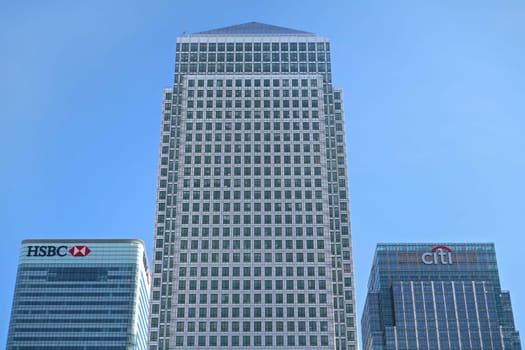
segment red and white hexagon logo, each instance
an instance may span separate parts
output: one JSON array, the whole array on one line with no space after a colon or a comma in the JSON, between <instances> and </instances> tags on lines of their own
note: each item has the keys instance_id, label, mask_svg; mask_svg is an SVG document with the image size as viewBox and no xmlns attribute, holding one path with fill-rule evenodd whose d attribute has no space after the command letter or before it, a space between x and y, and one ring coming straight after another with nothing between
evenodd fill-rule
<instances>
[{"instance_id":1,"label":"red and white hexagon logo","mask_svg":"<svg viewBox=\"0 0 525 350\"><path fill-rule=\"evenodd\" d=\"M83 257L88 255L91 251L89 248L89 247L81 245L76 245L69 249L69 253L73 256L78 257Z\"/></svg>"}]
</instances>

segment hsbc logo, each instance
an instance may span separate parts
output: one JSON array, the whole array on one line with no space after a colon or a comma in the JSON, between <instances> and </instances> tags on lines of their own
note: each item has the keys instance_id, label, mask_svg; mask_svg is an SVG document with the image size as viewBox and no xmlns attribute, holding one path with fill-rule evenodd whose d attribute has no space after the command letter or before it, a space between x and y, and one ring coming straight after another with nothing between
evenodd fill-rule
<instances>
[{"instance_id":1,"label":"hsbc logo","mask_svg":"<svg viewBox=\"0 0 525 350\"><path fill-rule=\"evenodd\" d=\"M83 257L88 255L91 251L90 247L83 245L75 245L70 248L65 245L61 246L45 245L40 246L38 245L33 245L31 246L27 246L27 256L38 257L51 257L56 256L63 257L69 254L75 257Z\"/></svg>"},{"instance_id":2,"label":"hsbc logo","mask_svg":"<svg viewBox=\"0 0 525 350\"><path fill-rule=\"evenodd\" d=\"M91 251L89 247L81 245L76 245L68 250L69 253L73 256L78 257L82 257L88 255Z\"/></svg>"},{"instance_id":3,"label":"hsbc logo","mask_svg":"<svg viewBox=\"0 0 525 350\"><path fill-rule=\"evenodd\" d=\"M437 264L448 265L453 264L451 250L448 246L440 245L433 248L431 252L427 252L422 254L421 258L423 263L427 265L439 265Z\"/></svg>"}]
</instances>

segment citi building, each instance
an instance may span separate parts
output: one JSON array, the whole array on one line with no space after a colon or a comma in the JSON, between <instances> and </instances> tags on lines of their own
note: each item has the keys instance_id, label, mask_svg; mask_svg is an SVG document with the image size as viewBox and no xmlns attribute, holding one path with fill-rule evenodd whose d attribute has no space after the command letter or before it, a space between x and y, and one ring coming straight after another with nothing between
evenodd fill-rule
<instances>
[{"instance_id":1,"label":"citi building","mask_svg":"<svg viewBox=\"0 0 525 350\"><path fill-rule=\"evenodd\" d=\"M149 305L149 276L148 265L143 242L138 240L116 239L98 239L96 240L23 240L21 249L7 344L7 350L111 350L146 349Z\"/></svg>"},{"instance_id":2,"label":"citi building","mask_svg":"<svg viewBox=\"0 0 525 350\"><path fill-rule=\"evenodd\" d=\"M378 244L376 250L368 286L368 292L362 318L362 338L364 350L521 350L519 335L515 328L509 292L501 290L494 245L483 243L473 243L463 244L453 243L451 244Z\"/></svg>"},{"instance_id":3,"label":"citi building","mask_svg":"<svg viewBox=\"0 0 525 350\"><path fill-rule=\"evenodd\" d=\"M150 349L260 349L356 349L355 304L342 92L332 85L330 42L324 37L303 31L252 22L188 35L177 39L174 85L165 90L161 124L159 169L153 277Z\"/></svg>"}]
</instances>

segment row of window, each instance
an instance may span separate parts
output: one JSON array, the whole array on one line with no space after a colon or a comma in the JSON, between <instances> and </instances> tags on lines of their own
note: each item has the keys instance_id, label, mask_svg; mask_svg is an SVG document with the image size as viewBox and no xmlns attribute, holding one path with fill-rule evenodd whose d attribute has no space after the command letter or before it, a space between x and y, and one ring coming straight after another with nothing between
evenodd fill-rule
<instances>
[{"instance_id":1,"label":"row of window","mask_svg":"<svg viewBox=\"0 0 525 350\"><path fill-rule=\"evenodd\" d=\"M119 283L128 281L130 282L134 281L135 275L129 275L129 273L125 272L119 275L111 272L107 275L92 273L74 272L70 273L62 272L64 273L57 272L59 273L50 273L46 275L42 274L37 274L23 273L18 278L19 282L28 281L32 283L39 281L48 283L51 282L50 286L55 286L59 283L67 282L74 283L90 282L92 286L98 283L102 286L107 287L109 283Z\"/></svg>"},{"instance_id":2,"label":"row of window","mask_svg":"<svg viewBox=\"0 0 525 350\"><path fill-rule=\"evenodd\" d=\"M73 291L63 290L50 292L42 291L36 291L40 288L36 288L29 292L17 292L17 298L22 298L26 297L33 298L59 298L68 297L97 298L132 298L134 295L134 291L130 290L127 292L120 292L109 290L106 292L96 291L78 292L78 288Z\"/></svg>"},{"instance_id":3,"label":"row of window","mask_svg":"<svg viewBox=\"0 0 525 350\"><path fill-rule=\"evenodd\" d=\"M280 100L276 99L272 100L266 99L265 100L257 99L252 100L248 99L226 100L217 99L215 100L198 100L188 99L185 106L189 109L196 108L205 108L209 109L214 108L220 109L221 108L244 108L290 108L290 107L298 109L299 107L304 108L311 108L316 109L320 106L318 100L314 99L308 100L309 99L300 100L296 99L292 100L286 99ZM169 110L170 106L165 104L165 109ZM318 111L314 117L318 117Z\"/></svg>"},{"instance_id":4,"label":"row of window","mask_svg":"<svg viewBox=\"0 0 525 350\"><path fill-rule=\"evenodd\" d=\"M300 318L314 317L327 318L328 316L327 307L303 307L276 307L275 308L269 307L264 308L264 318L280 317L295 318L295 317ZM208 309L200 306L198 319L207 318L239 318L241 314L241 309L237 307L212 307ZM176 307L176 317L180 319L189 318L197 318L197 307ZM258 317L263 317L262 308L255 307L252 313L259 315ZM251 308L242 308L246 310Z\"/></svg>"},{"instance_id":5,"label":"row of window","mask_svg":"<svg viewBox=\"0 0 525 350\"><path fill-rule=\"evenodd\" d=\"M235 347L240 346L246 347L247 346L297 346L295 345L304 346L308 345L313 346L328 346L328 336L305 335L296 337L290 335L286 336L275 336L275 337L268 335L264 336L252 336L254 337L243 335L245 336L196 336L186 336L186 342L184 342L184 336L175 336L175 347L182 347L205 346L231 346ZM152 332L151 338L152 342L157 340L157 332Z\"/></svg>"},{"instance_id":6,"label":"row of window","mask_svg":"<svg viewBox=\"0 0 525 350\"><path fill-rule=\"evenodd\" d=\"M132 315L132 311L127 312L130 315L124 315L119 318L103 316L99 317L93 317L89 318L85 317L90 313L80 312L76 310L79 316L83 318L74 318L70 317L66 318L58 318L53 315L55 317L46 316L41 319L35 318L31 318L25 319L16 317L15 324L42 324L41 326L60 323L67 324L84 324L95 323L102 324L121 323L125 325L129 324L129 319Z\"/></svg>"},{"instance_id":7,"label":"row of window","mask_svg":"<svg viewBox=\"0 0 525 350\"><path fill-rule=\"evenodd\" d=\"M126 305L124 306L129 307L131 303L129 299L125 300L111 300L107 298L98 300L96 299L91 300L87 299L83 299L80 301L77 299L68 299L62 298L58 300L42 300L44 299L36 300L32 299L25 301L23 300L17 301L17 306L27 306L35 308L39 306L43 306L48 307L52 306L63 307L76 307L80 306L97 307L102 307L107 308L109 305L113 308L117 308L121 305Z\"/></svg>"},{"instance_id":8,"label":"row of window","mask_svg":"<svg viewBox=\"0 0 525 350\"><path fill-rule=\"evenodd\" d=\"M262 191L257 190L253 191L243 191L243 195L244 199L261 199L263 198L268 200L272 199L293 199L291 198L300 199L322 199L322 191L318 190L314 191L308 190L303 191L299 190L291 191L293 190L277 191ZM202 200L208 200L212 199L217 200L226 199L224 200L235 199L241 199L241 191L202 191ZM184 179L183 183L184 189L191 188L192 183L190 179ZM193 199L197 200L201 198L201 195L200 191L193 191ZM183 200L190 200L189 193L191 191L183 191Z\"/></svg>"},{"instance_id":9,"label":"row of window","mask_svg":"<svg viewBox=\"0 0 525 350\"><path fill-rule=\"evenodd\" d=\"M226 43L222 42L216 43L177 43L177 52L197 52L212 51L225 52L223 51L231 52L235 51L239 52L246 51L312 51L318 50L319 51L329 50L330 44L327 42L270 42L239 42L235 43L231 42Z\"/></svg>"},{"instance_id":10,"label":"row of window","mask_svg":"<svg viewBox=\"0 0 525 350\"><path fill-rule=\"evenodd\" d=\"M315 199L322 199L322 190L317 190L313 191L309 190L305 190L304 193L299 190L293 191L295 199L302 199L304 194L304 199L312 199L312 196L315 192ZM244 199L250 199L252 195L254 199L264 198L265 199L272 199L272 191L267 190L263 191L259 190L255 190L251 194L250 191L244 191ZM276 199L287 198L285 199L292 198L292 190L278 191L274 191L273 198ZM202 196L203 199L211 199L211 193L213 192L213 199L217 200L221 199L221 191L203 191ZM223 191L223 199L229 199L233 197L235 199L241 199L241 191ZM173 193L172 189L173 185L167 185L167 180L162 178L159 182L159 186L163 193L168 186L168 193ZM328 193L333 194L337 193L338 189L337 183L328 183ZM185 179L182 181L184 188L191 188L192 183L191 179ZM197 188L201 188L201 179L194 179L193 183ZM231 168L224 168L224 176L231 174ZM345 179L339 180L339 185L344 191ZM202 179L204 188L204 182L205 180L207 185L210 180L210 188L211 186L211 179L207 179ZM262 187L257 179L254 179L254 183L256 183L258 187ZM344 198L346 194L341 190L340 196ZM199 196L198 191L194 191L194 197ZM265 197L260 197L262 193ZM189 194L185 199L189 199ZM215 188L215 179L213 182Z\"/></svg>"},{"instance_id":11,"label":"row of window","mask_svg":"<svg viewBox=\"0 0 525 350\"><path fill-rule=\"evenodd\" d=\"M99 309L77 308L70 307L66 309L55 309L52 311L53 315L81 315L85 317L89 315L112 315L125 314L127 319L129 313L131 312L129 308L113 309L103 308L105 309ZM41 310L34 308L35 309L23 310L17 310L17 315L31 315L31 320L37 317L39 317L34 315L45 315L45 320L49 319L48 315L49 311L48 309L41 309ZM108 319L108 316L101 316L101 318Z\"/></svg>"},{"instance_id":12,"label":"row of window","mask_svg":"<svg viewBox=\"0 0 525 350\"><path fill-rule=\"evenodd\" d=\"M193 73L265 73L325 73L330 72L330 63L249 63L178 63L176 66L176 74Z\"/></svg>"},{"instance_id":13,"label":"row of window","mask_svg":"<svg viewBox=\"0 0 525 350\"><path fill-rule=\"evenodd\" d=\"M42 283L42 281L46 280L41 278L37 280L34 279L35 276L25 276L23 279L20 275L18 281L28 281L28 283L17 283L17 290L22 291L27 289L31 290L35 289L42 290L70 291L83 290L87 290L100 291L101 289L106 290L130 290L134 288L134 280L130 278L130 283L120 283L120 280L115 280L95 282L89 281L88 283L84 283L67 281L63 281L60 283L53 281L53 283Z\"/></svg>"},{"instance_id":14,"label":"row of window","mask_svg":"<svg viewBox=\"0 0 525 350\"><path fill-rule=\"evenodd\" d=\"M246 263L251 262L287 262L291 263L295 262L297 263L310 262L325 262L325 253L317 253L317 261L314 253L296 253L295 255L292 253L263 253L221 253L223 254L215 253L200 253L200 257L197 253L180 253L179 258L179 263L205 263L209 262L213 263L220 262L226 263L233 262L241 262L241 255L242 257L242 262Z\"/></svg>"},{"instance_id":15,"label":"row of window","mask_svg":"<svg viewBox=\"0 0 525 350\"><path fill-rule=\"evenodd\" d=\"M317 294L313 293L306 294L302 293L292 294L286 294L278 293L274 295L270 294L254 294L242 294L242 304L262 304L264 298L265 306L273 303L278 304L284 304L284 300L290 306L295 303L300 304L307 304L315 305L327 303L327 295L324 293ZM179 291L178 299L179 306L187 303L192 304L200 304L204 307L199 308L199 317L207 317L206 304L220 304L225 305L230 303L234 305L241 304L241 294L224 294L220 295L211 293L199 294L180 294L185 292ZM261 317L261 307L255 307L251 312L249 307L245 307L241 309L243 317ZM237 306L232 308L232 316L236 317L240 317L240 310ZM283 307L277 307L275 313L275 317L283 317ZM160 291L154 291L153 296L153 300L160 301ZM264 314L272 315L272 311L267 310Z\"/></svg>"},{"instance_id":16,"label":"row of window","mask_svg":"<svg viewBox=\"0 0 525 350\"><path fill-rule=\"evenodd\" d=\"M275 321L277 322L267 321L263 322L259 321L252 322L248 321L241 322L235 321L230 323L226 321L219 322L215 321L206 322L204 321L199 322L189 321L188 322L178 321L176 324L176 331L179 332L219 332L217 331L226 332L230 331L235 332L241 331L246 332L260 332L264 330L266 332L285 332L283 331L294 332L296 331L301 332L317 332L319 331L324 332L328 331L328 321L317 322L319 321L301 321L297 322L293 321Z\"/></svg>"},{"instance_id":17,"label":"row of window","mask_svg":"<svg viewBox=\"0 0 525 350\"><path fill-rule=\"evenodd\" d=\"M233 119L231 118L240 119L242 118L247 119L262 119L260 118L269 119L272 115L274 119L289 119L292 117L295 119L301 118L306 119L310 118L315 119L319 118L319 110L312 110L304 109L300 111L297 109L291 111L289 110L272 110L274 111L266 110L255 110L245 109L233 111L229 110L224 111L222 110L192 110L194 109L186 111L186 119L194 119L192 118L200 119L206 118L207 119ZM242 108L242 103L236 100L235 104L236 108ZM165 109L170 110L171 108L171 104L165 104ZM172 116L168 116L165 120L170 120ZM269 108L269 106L265 108Z\"/></svg>"},{"instance_id":18,"label":"row of window","mask_svg":"<svg viewBox=\"0 0 525 350\"><path fill-rule=\"evenodd\" d=\"M249 178L239 179L241 178L229 179L224 179L216 178L212 180L212 178L194 178L192 182L191 178L183 180L184 187L187 188L189 187L198 188L202 187L207 188L238 188L242 187L246 189L251 187L262 188L268 188L272 187L276 188L283 187L291 189L292 187L296 189L303 187L308 188L314 187L318 188L322 187L322 183L321 179L294 179L294 181L290 178L280 179L282 178L262 178L264 179L257 178L253 179ZM281 203L275 203L279 208L275 210L281 210ZM342 186L344 186L344 180L340 180ZM250 196L250 191L245 195ZM200 164L197 160L194 164ZM256 192L261 193L261 190ZM259 193L258 197L261 198Z\"/></svg>"},{"instance_id":19,"label":"row of window","mask_svg":"<svg viewBox=\"0 0 525 350\"><path fill-rule=\"evenodd\" d=\"M261 156L255 155L254 156L248 155L241 156L241 155L232 156L226 155L217 155L213 156L209 155L204 156L198 155L188 155L184 156L184 164L243 164L252 164L252 160L254 164L270 164L274 165L283 163L286 164L291 164L293 159L293 164L320 164L321 156L301 155L282 155L265 155Z\"/></svg>"},{"instance_id":20,"label":"row of window","mask_svg":"<svg viewBox=\"0 0 525 350\"><path fill-rule=\"evenodd\" d=\"M225 215L191 215L191 224L196 225L203 224L201 225L214 224L218 225L222 224L226 225L233 224L243 224L247 225L254 224L299 224L297 225L306 224L323 224L324 220L324 215L259 215L232 215L232 216L224 214ZM181 224L186 225L190 224L190 215L181 215Z\"/></svg>"},{"instance_id":21,"label":"row of window","mask_svg":"<svg viewBox=\"0 0 525 350\"><path fill-rule=\"evenodd\" d=\"M233 92L235 92L235 98L245 98L244 101L254 101L248 98L252 97L252 90L216 90L210 89L206 91L206 98L213 98L215 92L215 97L220 98L225 96L229 98L233 98ZM266 98L273 97L278 99L282 93L282 97L288 97L290 96L298 98L299 96L299 89L287 90L275 89L271 91L268 89L264 90L253 90L254 97L259 98L263 96ZM195 90L188 90L187 94L188 98L193 100L196 95L201 101L204 96L204 90L199 89L195 95ZM301 89L301 97L308 98L309 96L309 89ZM318 91L313 89L310 93L312 97L317 97ZM174 101L176 103L178 98L175 98ZM216 99L212 101L220 101Z\"/></svg>"},{"instance_id":22,"label":"row of window","mask_svg":"<svg viewBox=\"0 0 525 350\"><path fill-rule=\"evenodd\" d=\"M184 263L188 262L193 263L199 262L202 263L213 262L211 263L220 262L226 263L233 262L241 262L241 256L242 258L242 262L263 262L263 258L265 263L278 262L276 263L287 262L316 262L314 253L295 253L295 259L293 253L263 253L232 253L230 256L230 253L200 253L200 257L197 253L180 253L180 257L179 262ZM324 262L325 260L324 253L318 253L317 258L317 262Z\"/></svg>"},{"instance_id":23,"label":"row of window","mask_svg":"<svg viewBox=\"0 0 525 350\"><path fill-rule=\"evenodd\" d=\"M229 253L222 253L222 255L218 253L200 253L200 260L198 253L189 253L189 257L190 263L205 263L209 262L210 258L212 263L218 262L222 256L222 262L226 263L233 262L241 263L241 255L244 262L252 262L252 258L254 262L262 262L262 258L264 257L264 262L272 263L274 259L276 263L283 263L283 253L275 253L272 257L272 253L253 253L253 257L250 253L233 253L230 258ZM296 253L295 258L295 262L305 262L304 253ZM332 254L341 254L341 245L340 244L331 247ZM286 262L294 263L294 257L293 253L288 253L284 254ZM306 261L313 263L315 262L315 257L314 253L306 253ZM181 253L180 256L181 262L188 262L188 253ZM344 260L348 260L350 256L350 252L346 250L342 251ZM324 253L318 253L317 256L319 262L324 262ZM162 264L155 264L155 271L161 272L162 268ZM156 258L160 260L163 257L162 252L158 251L156 254ZM170 259L170 266L173 267L173 259ZM347 268L345 264L345 272L350 272ZM233 274L235 275L235 270L233 270Z\"/></svg>"},{"instance_id":24,"label":"row of window","mask_svg":"<svg viewBox=\"0 0 525 350\"><path fill-rule=\"evenodd\" d=\"M329 57L326 52L321 51L319 52L299 52L301 53L293 52L262 52L264 53L256 52L255 53L249 52L226 53L218 52L184 53L180 53L177 57L177 62L202 62L206 63L219 62L317 62L324 62L329 60Z\"/></svg>"},{"instance_id":25,"label":"row of window","mask_svg":"<svg viewBox=\"0 0 525 350\"><path fill-rule=\"evenodd\" d=\"M298 239L294 240L242 240L242 249L252 249L259 250L263 249L267 250L276 249L324 249L325 245L325 240L305 240ZM205 250L212 249L216 250L223 249L241 249L241 240L227 240L229 239L221 240L191 240L181 239L179 245L179 250L185 250L189 249L194 250ZM268 271L271 271L271 267L267 267ZM282 271L282 267L275 269Z\"/></svg>"},{"instance_id":26,"label":"row of window","mask_svg":"<svg viewBox=\"0 0 525 350\"><path fill-rule=\"evenodd\" d=\"M309 177L313 175L320 176L321 174L321 167L298 166L296 167L274 167L269 166L265 167L245 167L243 170L240 166L233 169L233 176L255 176L259 178L261 176L282 176L293 176L294 181L302 175ZM212 176L212 167L185 167L183 171L183 176ZM213 176L221 176L221 167L213 167ZM337 181L337 174L333 173L329 173L328 181ZM232 178L224 178L223 181L229 180L231 183L224 183L224 186L231 187ZM194 145L195 152L201 152L202 148L201 145ZM233 147L234 153L238 153L243 152L238 150L237 143ZM208 153L207 149L211 149L211 145L205 145L204 149L204 153ZM228 175L232 175L231 168L228 167ZM344 176L344 169L340 169L341 176ZM294 148L299 147L301 145L294 145ZM186 145L185 149L190 149L191 144L189 148ZM244 148L246 150L248 146L246 144ZM239 180L234 178L233 181ZM161 176L165 176L163 173Z\"/></svg>"},{"instance_id":27,"label":"row of window","mask_svg":"<svg viewBox=\"0 0 525 350\"><path fill-rule=\"evenodd\" d=\"M275 281L270 279L262 280L255 280L245 279L241 280L237 279L230 280L226 279L217 280L215 279L210 281L206 280L192 280L180 279L178 285L178 291L189 289L187 290L218 290L220 284L222 290L249 290L278 290L316 290L316 280L289 280L285 283L279 280ZM320 279L317 284L322 291L326 288L326 281ZM272 295L267 293L265 301L271 303L272 301ZM293 294L288 294L287 303L293 302ZM281 299L283 296L281 293Z\"/></svg>"},{"instance_id":28,"label":"row of window","mask_svg":"<svg viewBox=\"0 0 525 350\"><path fill-rule=\"evenodd\" d=\"M310 294L307 302L304 294L285 294L265 294L264 304L268 306L275 302L276 305L283 304L291 305L295 303L300 304L309 304L311 305L326 304L326 294L322 293L319 296L318 300L316 300L316 294ZM177 303L180 305L189 304L187 305L197 304L197 294L178 294L177 299ZM255 317L262 317L261 312L261 308L256 307L252 310L248 307L244 307L242 313L244 318ZM207 304L208 294L201 294L198 303L203 306ZM209 297L211 305L218 304L218 294L210 294ZM224 293L221 297L221 304L224 305L229 304L229 295ZM239 310L237 309L232 311L232 317L239 317ZM279 308L280 312L275 313L277 317L283 317L283 308ZM272 311L267 310L264 317L272 317ZM239 300L235 301L232 297L232 304L239 304ZM314 316L317 312L314 310L309 313Z\"/></svg>"},{"instance_id":29,"label":"row of window","mask_svg":"<svg viewBox=\"0 0 525 350\"><path fill-rule=\"evenodd\" d=\"M237 88L243 87L247 88L254 87L289 87L318 87L318 79L243 79L192 79L188 79L187 83L190 88L199 87L204 87L206 83L206 88L219 87L231 87L235 86ZM165 95L167 100L171 100L171 92L167 92Z\"/></svg>"},{"instance_id":30,"label":"row of window","mask_svg":"<svg viewBox=\"0 0 525 350\"><path fill-rule=\"evenodd\" d=\"M434 322L437 320L420 320L416 322L409 320L400 319L395 321L399 322L397 326L399 330L405 330L419 334L429 334L428 328L433 329L435 327L438 329L446 329L451 332L457 331L461 329L468 329L475 333L479 330L486 330L492 327L495 331L498 327L497 320L485 318L483 319L473 318L469 321L462 319L458 319L454 318L448 319L443 318L440 322ZM498 317L495 313L491 317Z\"/></svg>"},{"instance_id":31,"label":"row of window","mask_svg":"<svg viewBox=\"0 0 525 350\"><path fill-rule=\"evenodd\" d=\"M20 266L19 272L37 272L36 275L42 275L42 273L55 272L76 271L80 273L84 273L95 272L102 270L109 272L112 275L123 273L131 271L136 271L137 267L133 264L125 264L121 263L117 264L109 264L101 262L100 266L96 266L92 263L88 264L80 264L76 267L72 267L71 264L65 263L61 263L53 264L53 267L35 265L34 267L32 264ZM118 251L106 251L107 254L118 254ZM133 276L133 275L128 273L128 275Z\"/></svg>"},{"instance_id":32,"label":"row of window","mask_svg":"<svg viewBox=\"0 0 525 350\"><path fill-rule=\"evenodd\" d=\"M245 265L242 269L242 276L253 276L257 277L262 276L268 277L269 276L284 276L291 277L296 276L300 277L305 276L316 276L316 268L318 276L325 276L325 266L298 266L294 267L290 266L285 267L281 266L267 266L263 268L259 266L250 267ZM199 276L204 277L209 275L212 276L219 276L219 270L222 276L241 276L241 267L230 267L226 266L220 268L216 266L208 267L203 265L199 268L193 266L191 267L179 267L179 277L184 277L188 276L195 277ZM290 282L290 287L293 288L293 282ZM197 274L198 270L201 273Z\"/></svg>"},{"instance_id":33,"label":"row of window","mask_svg":"<svg viewBox=\"0 0 525 350\"><path fill-rule=\"evenodd\" d=\"M445 296L441 295L426 295L426 299L419 294L413 293L405 293L406 296L410 296L411 299L407 300L401 300L399 296L394 296L395 305L401 307L401 310L412 310L417 305L425 305L425 309L414 311L411 315L407 315L407 317L417 317L425 314L426 313L433 313L433 311L436 307L436 300L442 303L440 309L450 311L454 310L463 311L467 310L471 311L481 308L495 309L496 305L492 294L487 298L488 292L472 294L466 294L469 295L475 295L475 301L471 298L465 299L465 293L451 293Z\"/></svg>"},{"instance_id":34,"label":"row of window","mask_svg":"<svg viewBox=\"0 0 525 350\"><path fill-rule=\"evenodd\" d=\"M215 237L220 235L220 227L213 227L210 231L210 227L202 227L202 233L199 235L199 227L192 227L191 232L191 237L208 237L211 231L213 236ZM339 252L341 246L348 249L350 245L348 236L348 229L343 234L343 238L338 234L333 236L337 236L337 249ZM253 229L254 236L260 237L262 232L262 227L243 227L243 237L250 237ZM230 229L229 227L223 227L223 237L228 237L231 235L236 236L240 236L242 230L238 227L234 227ZM305 232L308 237L313 236L314 228L310 226L302 228L299 226L294 228L297 232L297 236L302 236ZM186 227L182 227L179 237L188 237L189 229ZM281 237L283 232L280 226L274 228L275 237ZM268 237L272 236L272 228L268 227L264 227L264 236ZM175 241L175 234L166 233L166 242ZM323 237L323 227L317 227L316 232L318 237ZM286 236L292 236L292 227L287 227L284 229ZM159 238L157 240L157 248L162 248L163 240ZM281 243L275 243L274 246L275 246Z\"/></svg>"},{"instance_id":35,"label":"row of window","mask_svg":"<svg viewBox=\"0 0 525 350\"><path fill-rule=\"evenodd\" d=\"M124 335L125 336L116 335L112 336L108 335L102 335L98 332L89 332L76 334L72 336L66 336L61 334L60 332L54 333L49 332L36 335L19 336L15 336L9 341L14 345L16 349L34 349L36 348L40 350L75 350L100 349L100 343L104 343L104 349L120 350L128 344L128 336ZM69 345L63 346L57 345L56 344L65 343ZM93 344L98 344L95 346L88 346ZM115 334L120 334L124 332L119 332ZM37 347L34 346L38 343Z\"/></svg>"},{"instance_id":36,"label":"row of window","mask_svg":"<svg viewBox=\"0 0 525 350\"><path fill-rule=\"evenodd\" d=\"M467 308L463 307L463 308L458 305L453 310L449 310L449 312L442 312L446 310L440 310L442 316L434 319L434 313L436 310L432 307L428 307L428 310L414 312L414 309L411 304L407 309L402 307L396 309L398 316L395 318L400 321L413 323L413 324L421 322L430 322L439 321L439 323L445 322L447 320L452 321L456 321L456 314L460 322L472 322L476 323L483 322L483 317L476 315L476 311L483 310L485 315L495 315L497 309L495 304L488 307L485 305L474 305L474 304Z\"/></svg>"},{"instance_id":37,"label":"row of window","mask_svg":"<svg viewBox=\"0 0 525 350\"><path fill-rule=\"evenodd\" d=\"M268 237L273 235L276 237L284 236L295 236L300 237L304 235L309 236L313 236L315 231L316 235L320 237L324 237L324 231L323 227L311 227L313 226L303 227L299 226L295 227L287 226L289 227L242 227L242 235L246 237L254 236L259 237L263 235ZM193 237L203 237L214 236L219 236L221 232L223 237L236 236L241 236L241 227L230 227L191 227L191 233L189 227L180 227L180 237L187 237L191 235ZM344 234L348 235L348 230L346 229Z\"/></svg>"},{"instance_id":38,"label":"row of window","mask_svg":"<svg viewBox=\"0 0 525 350\"><path fill-rule=\"evenodd\" d=\"M325 220L323 215L276 215L248 215L231 215L224 214L220 215L201 215L192 215L190 220L190 215L182 215L180 222L184 225L200 225L198 224L207 225L211 224L216 225L242 225L271 225L273 224L278 225L284 224L289 225L304 225L323 224ZM158 214L157 219L158 223L164 223L166 218L176 217L175 209L168 208L164 214ZM338 230L339 228L339 218L341 223L348 223L348 214L342 212L336 222L331 222L331 226L335 225ZM249 236L250 232L243 231L244 236ZM170 225L168 221L166 225Z\"/></svg>"},{"instance_id":39,"label":"row of window","mask_svg":"<svg viewBox=\"0 0 525 350\"><path fill-rule=\"evenodd\" d=\"M86 326L80 327L46 327L42 325L39 325L37 330L33 327L14 327L13 334L30 333L45 333L49 334L56 333L64 334L69 333L79 333L84 334L88 333L98 334L102 333L117 334L125 334L128 329L127 327L90 327Z\"/></svg>"},{"instance_id":40,"label":"row of window","mask_svg":"<svg viewBox=\"0 0 525 350\"><path fill-rule=\"evenodd\" d=\"M223 141L229 142L233 140L239 142L243 140L246 141L256 141L254 142L264 141L271 142L269 141L278 142L282 141L286 142L295 141L293 142L307 141L320 141L319 137L319 133L309 133L304 133L262 133L237 133L233 134L229 133L224 134L220 133L214 133L216 134L208 133L204 134L200 133L189 133L185 135L185 141L189 142L193 141L200 142L204 141L211 142L214 134L215 142L225 140Z\"/></svg>"},{"instance_id":41,"label":"row of window","mask_svg":"<svg viewBox=\"0 0 525 350\"><path fill-rule=\"evenodd\" d=\"M440 333L438 337L428 338L423 335L416 338L411 334L407 337L406 333L402 332L396 332L396 349L403 350L419 349L421 350L448 349L482 349L489 350L501 349L501 335L496 332L491 333L483 332L481 340L479 337L479 331L473 331L462 335L446 332ZM442 340L446 338L446 342Z\"/></svg>"},{"instance_id":42,"label":"row of window","mask_svg":"<svg viewBox=\"0 0 525 350\"><path fill-rule=\"evenodd\" d=\"M204 129L207 130L224 130L228 130L245 131L252 130L252 125L254 130L263 130L267 131L272 130L281 130L281 125L283 130L293 130L297 131L302 130L320 130L319 122L272 122L243 122L245 123L237 122L214 122L216 123L208 122L195 122L195 123L188 121L185 125L187 130L195 130L199 131Z\"/></svg>"},{"instance_id":43,"label":"row of window","mask_svg":"<svg viewBox=\"0 0 525 350\"><path fill-rule=\"evenodd\" d=\"M278 98L281 96L286 98L291 96L297 98L299 97L299 89L286 90L278 89L273 89L272 91L269 89L262 90L258 89L252 90L248 89L244 90L239 89L235 90L228 89L226 90L218 90L210 89L206 91L206 98L213 98L215 92L215 97L220 98L226 97L229 98L233 98L233 92L235 92L235 98L244 98L244 101L255 101L250 98L252 97L259 98L263 97L267 98L271 97ZM187 93L188 98L193 100L195 96L201 100L204 98L204 90L200 89L195 92L192 88ZM309 97L309 89L301 89L301 97L305 98ZM316 89L310 92L310 97L318 97L318 90ZM215 99L214 102L222 101L218 99ZM173 102L177 103L177 98L175 98Z\"/></svg>"},{"instance_id":44,"label":"row of window","mask_svg":"<svg viewBox=\"0 0 525 350\"><path fill-rule=\"evenodd\" d=\"M310 202L306 203L298 202L294 204L290 202L281 203L279 202L270 202L262 203L258 202L254 203L250 202L246 202L242 204L237 202L234 203L228 202L223 203L219 202L208 203L210 202L201 203L192 201L191 206L191 212L207 212L211 211L216 212L231 212L229 211L238 212L249 212L253 210L255 212L260 212L263 210L266 212L272 211L272 207L275 212L286 211L290 212L293 211L297 212L304 211L311 212L315 209L317 211L323 211L323 204L320 202L314 203ZM182 212L190 212L190 203L184 202L186 203L182 203ZM159 202L158 211L165 211L165 204Z\"/></svg>"},{"instance_id":45,"label":"row of window","mask_svg":"<svg viewBox=\"0 0 525 350\"><path fill-rule=\"evenodd\" d=\"M184 156L184 165L195 164L266 164L270 164L274 165L279 164L321 164L321 156L300 155L290 156L286 155L282 156L278 155L270 156L271 155L259 156L252 156L248 155L242 156L204 156L197 155L193 156ZM191 179L184 179L189 181Z\"/></svg>"}]
</instances>

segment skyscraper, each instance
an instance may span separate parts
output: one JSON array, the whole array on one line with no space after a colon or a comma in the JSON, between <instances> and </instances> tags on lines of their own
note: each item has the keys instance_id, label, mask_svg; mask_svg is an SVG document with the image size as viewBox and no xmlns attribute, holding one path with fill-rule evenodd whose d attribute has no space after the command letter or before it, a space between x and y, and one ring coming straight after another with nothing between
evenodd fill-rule
<instances>
[{"instance_id":1,"label":"skyscraper","mask_svg":"<svg viewBox=\"0 0 525 350\"><path fill-rule=\"evenodd\" d=\"M7 344L7 350L114 350L129 349L142 350L147 348L149 293L150 288L148 265L143 242L138 240L116 239L118 240L98 239L94 240L24 240L20 251L19 264Z\"/></svg>"},{"instance_id":2,"label":"skyscraper","mask_svg":"<svg viewBox=\"0 0 525 350\"><path fill-rule=\"evenodd\" d=\"M466 350L521 350L519 335L515 328L509 293L501 290L496 260L494 244L469 243L465 244L381 244L377 246L368 286L368 293L362 319L362 337L364 350L453 350L457 349Z\"/></svg>"},{"instance_id":3,"label":"skyscraper","mask_svg":"<svg viewBox=\"0 0 525 350\"><path fill-rule=\"evenodd\" d=\"M356 349L355 307L342 93L332 86L329 40L311 33L253 22L179 37L177 43L174 87L164 91L157 200L150 342L150 349L184 349L281 347L303 349Z\"/></svg>"}]
</instances>

